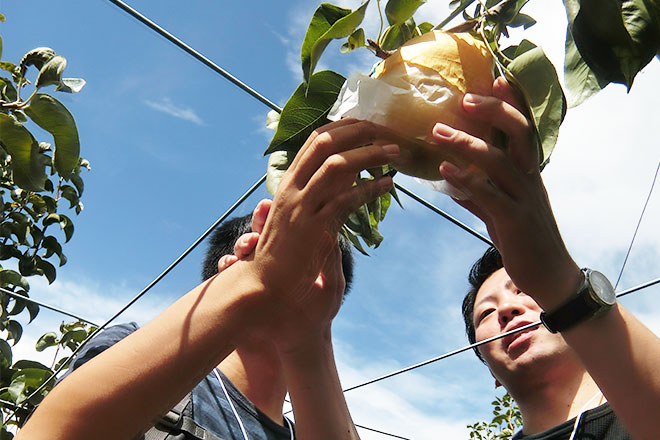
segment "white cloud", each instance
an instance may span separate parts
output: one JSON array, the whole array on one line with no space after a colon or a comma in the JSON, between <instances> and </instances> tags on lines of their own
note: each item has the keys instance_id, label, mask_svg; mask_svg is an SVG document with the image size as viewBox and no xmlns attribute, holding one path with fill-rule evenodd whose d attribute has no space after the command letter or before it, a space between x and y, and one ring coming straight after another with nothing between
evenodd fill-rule
<instances>
[{"instance_id":1,"label":"white cloud","mask_svg":"<svg viewBox=\"0 0 660 440\"><path fill-rule=\"evenodd\" d=\"M346 399L354 422L365 427L416 440L444 438L459 439L468 437L466 425L472 421L449 416L444 416L437 410L429 409L428 403L440 400L451 400L454 389L417 372L411 372L391 381L372 384L358 390L346 392ZM348 363L347 353L337 350L338 366L344 386L363 382L376 376L377 371L391 371L392 365L380 365L376 362L360 364L357 368L352 355ZM382 440L384 435L364 429L358 429L362 440ZM424 405L419 403L425 401Z\"/></svg>"},{"instance_id":2,"label":"white cloud","mask_svg":"<svg viewBox=\"0 0 660 440\"><path fill-rule=\"evenodd\" d=\"M31 297L97 324L103 323L122 308L141 289L120 284L113 285L103 284L90 280L64 281L61 276L51 285L39 278L30 279ZM44 333L57 330L62 322L72 322L76 319L42 307L36 319L29 325L21 314L18 321L23 324L24 332L20 341L13 349L14 360L25 359L36 360L50 366L54 355L54 349L49 349L41 353L35 351L34 346L39 337ZM147 293L110 325L134 321L142 325L154 317L174 301L175 295L152 294Z\"/></svg>"},{"instance_id":3,"label":"white cloud","mask_svg":"<svg viewBox=\"0 0 660 440\"><path fill-rule=\"evenodd\" d=\"M191 122L197 125L204 125L204 121L197 115L194 109L182 106L183 105L175 103L168 97L163 97L158 100L145 100L143 101L146 105L155 110L167 114L176 118Z\"/></svg>"}]
</instances>

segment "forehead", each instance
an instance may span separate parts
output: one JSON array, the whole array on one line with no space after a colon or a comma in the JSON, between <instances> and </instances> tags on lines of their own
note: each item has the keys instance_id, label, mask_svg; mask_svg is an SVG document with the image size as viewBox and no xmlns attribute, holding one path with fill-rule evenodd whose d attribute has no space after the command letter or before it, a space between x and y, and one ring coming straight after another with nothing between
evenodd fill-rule
<instances>
[{"instance_id":1,"label":"forehead","mask_svg":"<svg viewBox=\"0 0 660 440\"><path fill-rule=\"evenodd\" d=\"M476 309L478 305L486 301L495 299L499 294L505 290L509 290L513 288L513 284L510 278L504 268L500 268L489 276L484 282L478 290L475 296L474 307Z\"/></svg>"}]
</instances>

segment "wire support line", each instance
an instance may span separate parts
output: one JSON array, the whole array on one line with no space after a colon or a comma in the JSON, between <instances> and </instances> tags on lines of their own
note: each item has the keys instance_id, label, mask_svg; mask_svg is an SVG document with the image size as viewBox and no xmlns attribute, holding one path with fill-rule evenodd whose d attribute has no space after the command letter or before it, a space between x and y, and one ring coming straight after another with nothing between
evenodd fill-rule
<instances>
[{"instance_id":1,"label":"wire support line","mask_svg":"<svg viewBox=\"0 0 660 440\"><path fill-rule=\"evenodd\" d=\"M472 344L413 365L376 378L360 384L344 389L344 393L384 380L436 362L450 357L463 352L511 335L537 327L543 323L539 321L512 330ZM629 289L617 294L617 298L622 297L660 283L660 278L656 279Z\"/></svg>"},{"instance_id":2,"label":"wire support line","mask_svg":"<svg viewBox=\"0 0 660 440\"><path fill-rule=\"evenodd\" d=\"M150 290L186 257L221 223L266 181L266 174L265 174L257 181L225 212L192 244L172 263L139 293L117 312L100 326L92 333L75 349L69 357L72 358L84 347L87 342L123 313ZM66 364L64 362L60 367L56 369L51 377L45 381L33 392L24 401L28 401L43 390L50 381L54 377L61 372ZM13 417L18 409L15 409L11 417Z\"/></svg>"},{"instance_id":3,"label":"wire support line","mask_svg":"<svg viewBox=\"0 0 660 440\"><path fill-rule=\"evenodd\" d=\"M395 183L395 187L411 198L438 214L478 239L491 246L493 246L493 244L490 240L452 216L446 213L431 203L399 184Z\"/></svg>"},{"instance_id":4,"label":"wire support line","mask_svg":"<svg viewBox=\"0 0 660 440\"><path fill-rule=\"evenodd\" d=\"M151 20L125 3L119 0L108 0L130 15L171 42L196 59L256 99L281 114L282 109L277 105L231 74L227 71L219 66L208 58Z\"/></svg>"},{"instance_id":5,"label":"wire support line","mask_svg":"<svg viewBox=\"0 0 660 440\"><path fill-rule=\"evenodd\" d=\"M657 278L657 279L649 281L632 288L623 291L623 292L616 294L617 298L620 298L626 296L630 294L646 288L651 287L655 285L660 284L660 278Z\"/></svg>"},{"instance_id":6,"label":"wire support line","mask_svg":"<svg viewBox=\"0 0 660 440\"><path fill-rule=\"evenodd\" d=\"M40 306L67 316L72 317L78 320L89 324L96 327L99 325L77 315L59 308L29 297L24 296L17 293L4 288L0 288L0 292L1 292L15 299L23 300Z\"/></svg>"},{"instance_id":7,"label":"wire support line","mask_svg":"<svg viewBox=\"0 0 660 440\"><path fill-rule=\"evenodd\" d=\"M427 360L373 379L363 383L344 389L343 392L347 392L396 376L444 359L494 341L538 326L542 323L538 321L504 333L466 346Z\"/></svg>"},{"instance_id":8,"label":"wire support line","mask_svg":"<svg viewBox=\"0 0 660 440\"><path fill-rule=\"evenodd\" d=\"M355 428L360 428L366 430L380 434L394 438L405 440L412 440L409 438L400 436L383 431L363 426L364 425L354 424Z\"/></svg>"},{"instance_id":9,"label":"wire support line","mask_svg":"<svg viewBox=\"0 0 660 440\"><path fill-rule=\"evenodd\" d=\"M627 262L630 254L638 232L643 218L654 188L660 168L660 161L657 166L655 173L651 186L638 221L632 238L625 257L614 288L617 288L621 279Z\"/></svg>"},{"instance_id":10,"label":"wire support line","mask_svg":"<svg viewBox=\"0 0 660 440\"><path fill-rule=\"evenodd\" d=\"M190 46L145 16L129 6L120 0L108 0L112 3L119 7L139 21L165 38L207 66L227 79L232 83L278 113L281 113L282 109L270 100L241 81L217 65ZM492 242L488 239L453 217L445 213L441 210L402 186L395 183L395 186L407 195L443 217L479 239L485 243L492 246ZM465 7L457 9L454 13L459 14Z\"/></svg>"}]
</instances>

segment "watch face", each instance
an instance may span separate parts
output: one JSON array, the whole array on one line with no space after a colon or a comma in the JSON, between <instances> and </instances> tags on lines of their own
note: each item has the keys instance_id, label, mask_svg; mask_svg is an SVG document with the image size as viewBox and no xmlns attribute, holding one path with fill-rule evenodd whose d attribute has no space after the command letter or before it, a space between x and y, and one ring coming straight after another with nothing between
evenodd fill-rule
<instances>
[{"instance_id":1,"label":"watch face","mask_svg":"<svg viewBox=\"0 0 660 440\"><path fill-rule=\"evenodd\" d=\"M595 300L606 305L613 305L616 301L616 295L614 289L608 279L601 273L597 271L591 271L589 274L589 279L593 293L596 297Z\"/></svg>"}]
</instances>

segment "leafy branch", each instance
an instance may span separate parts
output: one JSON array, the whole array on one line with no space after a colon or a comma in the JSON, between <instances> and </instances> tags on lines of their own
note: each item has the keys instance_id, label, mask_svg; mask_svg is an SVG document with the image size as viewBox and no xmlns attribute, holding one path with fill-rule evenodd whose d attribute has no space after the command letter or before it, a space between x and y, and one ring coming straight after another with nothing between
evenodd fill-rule
<instances>
[{"instance_id":1,"label":"leafy branch","mask_svg":"<svg viewBox=\"0 0 660 440\"><path fill-rule=\"evenodd\" d=\"M66 65L66 59L49 48L38 48L28 52L17 64L1 60L0 69L10 74L0 78L0 259L6 267L0 266L0 287L13 294L0 293L0 330L3 336L0 340L0 412L2 416L1 439L11 439L10 426L21 427L30 411L45 395L53 384L52 367L68 360L59 358L62 348L73 349L91 329L82 323L63 324L60 328L61 336L44 335L36 346L37 352L56 344L57 348L51 368L34 361L13 359L12 348L21 338L24 326L18 320L24 310L28 312L28 324L36 318L39 308L35 303L20 298L28 298L30 288L27 278L33 276L44 276L51 284L56 278L56 265L61 266L68 262L61 246L72 238L74 231L73 220L63 213L62 201L68 202L68 208L79 214L83 208L81 198L84 188L81 170L89 167L89 163L80 157L80 143L74 118L64 105L43 90L52 85L56 91L76 93L86 84L82 79L61 77ZM38 142L30 127L39 127L51 136L50 142ZM44 383L46 387L37 395L27 398ZM32 82L27 77L34 69L37 74ZM33 84L33 89L28 93L28 86ZM0 61L2 44L0 39Z\"/></svg>"},{"instance_id":2,"label":"leafy branch","mask_svg":"<svg viewBox=\"0 0 660 440\"><path fill-rule=\"evenodd\" d=\"M273 192L281 175L311 131L328 122L326 117L343 83L338 74L329 91L316 76L328 77L335 72L314 73L314 69L331 40L344 40L339 51L346 53L361 48L371 51L377 58L384 59L411 39L444 26L462 14L464 21L451 28L449 32L469 32L483 40L491 51L498 71L519 91L525 102L540 145L539 162L542 167L547 163L556 143L559 128L565 116L568 104L554 67L540 47L525 39L520 44L502 48L500 42L502 36L508 37L511 28L527 29L536 23L536 19L520 11L530 0L477 0L454 0L450 2L451 13L437 26L425 21L418 24L415 17L424 0L388 0L384 7L376 0L380 23L378 35L368 39L361 25L370 1L366 1L353 10L323 2L316 10L311 20L301 48L301 59L304 81L288 101L266 154L277 153L278 157L269 162L269 187ZM578 105L611 82L619 82L630 88L635 75L660 51L660 0L564 0L569 22L566 40L566 58L564 74L572 105ZM358 236L369 246L377 246L383 238L377 231L380 216L365 207L368 216L361 214L359 219L346 225L343 232L359 243ZM390 169L379 172L393 174Z\"/></svg>"}]
</instances>

